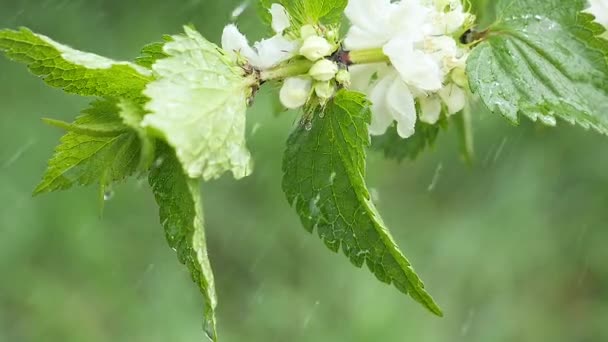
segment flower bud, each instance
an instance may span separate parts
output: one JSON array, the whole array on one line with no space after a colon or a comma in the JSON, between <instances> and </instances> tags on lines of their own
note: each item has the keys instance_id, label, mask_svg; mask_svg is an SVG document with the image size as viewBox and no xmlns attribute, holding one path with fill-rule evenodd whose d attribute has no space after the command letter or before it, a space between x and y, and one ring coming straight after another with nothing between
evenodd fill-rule
<instances>
[{"instance_id":1,"label":"flower bud","mask_svg":"<svg viewBox=\"0 0 608 342\"><path fill-rule=\"evenodd\" d=\"M438 93L441 98L446 105L448 110L448 116L459 112L465 108L466 102L466 95L465 91L461 88L454 84L449 84L441 89Z\"/></svg>"},{"instance_id":2,"label":"flower bud","mask_svg":"<svg viewBox=\"0 0 608 342\"><path fill-rule=\"evenodd\" d=\"M324 103L334 95L335 91L335 86L332 82L328 81L324 82L316 82L314 86L314 89L316 94L322 101Z\"/></svg>"},{"instance_id":3,"label":"flower bud","mask_svg":"<svg viewBox=\"0 0 608 342\"><path fill-rule=\"evenodd\" d=\"M308 78L300 77L293 77L285 79L285 80L279 94L280 100L283 105L287 108L292 109L296 109L306 104L310 94L312 86L312 80Z\"/></svg>"},{"instance_id":4,"label":"flower bud","mask_svg":"<svg viewBox=\"0 0 608 342\"><path fill-rule=\"evenodd\" d=\"M351 76L349 71L345 69L341 69L336 75L336 81L340 84L346 87L349 87L351 83Z\"/></svg>"},{"instance_id":5,"label":"flower bud","mask_svg":"<svg viewBox=\"0 0 608 342\"><path fill-rule=\"evenodd\" d=\"M312 36L316 36L317 34L317 32L313 25L308 24L306 25L305 25L300 28L300 35L302 39L306 39Z\"/></svg>"},{"instance_id":6,"label":"flower bud","mask_svg":"<svg viewBox=\"0 0 608 342\"><path fill-rule=\"evenodd\" d=\"M336 63L326 59L322 59L317 62L313 65L309 71L309 75L316 80L321 81L328 81L334 78L334 77L338 71L338 67Z\"/></svg>"},{"instance_id":7,"label":"flower bud","mask_svg":"<svg viewBox=\"0 0 608 342\"><path fill-rule=\"evenodd\" d=\"M452 70L451 75L451 80L457 85L462 88L466 88L468 82L466 74L464 68L456 68Z\"/></svg>"},{"instance_id":8,"label":"flower bud","mask_svg":"<svg viewBox=\"0 0 608 342\"><path fill-rule=\"evenodd\" d=\"M334 47L324 38L315 35L309 37L305 39L303 44L299 51L301 55L312 61L316 61L324 57L328 56L334 51Z\"/></svg>"}]
</instances>

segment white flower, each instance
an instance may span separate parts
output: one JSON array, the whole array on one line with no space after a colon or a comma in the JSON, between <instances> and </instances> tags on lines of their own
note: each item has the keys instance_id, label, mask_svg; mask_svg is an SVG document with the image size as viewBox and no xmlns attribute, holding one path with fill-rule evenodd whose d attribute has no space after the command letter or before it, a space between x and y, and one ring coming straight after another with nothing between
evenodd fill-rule
<instances>
[{"instance_id":1,"label":"white flower","mask_svg":"<svg viewBox=\"0 0 608 342\"><path fill-rule=\"evenodd\" d=\"M283 36L284 30L290 27L289 17L286 11L281 5L273 4L270 10L272 17L272 26L276 33L273 37L256 42L251 48L247 39L238 29L234 24L227 25L224 29L222 37L222 48L232 54L236 57L240 56L246 59L249 64L258 69L263 70L271 68L295 56L299 43L296 41L290 40Z\"/></svg>"},{"instance_id":2,"label":"white flower","mask_svg":"<svg viewBox=\"0 0 608 342\"><path fill-rule=\"evenodd\" d=\"M460 0L435 0L436 11L433 16L433 34L437 35L444 34L451 34L455 32L460 28L461 28L469 16L466 12L464 12L462 4Z\"/></svg>"},{"instance_id":3,"label":"white flower","mask_svg":"<svg viewBox=\"0 0 608 342\"><path fill-rule=\"evenodd\" d=\"M351 75L349 71L345 69L339 70L336 76L336 81L340 84L346 87L350 87L351 83Z\"/></svg>"},{"instance_id":4,"label":"white flower","mask_svg":"<svg viewBox=\"0 0 608 342\"><path fill-rule=\"evenodd\" d=\"M314 35L306 38L303 43L301 49L300 47L299 53L308 59L312 61L316 61L324 57L331 55L336 48L325 39L325 38Z\"/></svg>"},{"instance_id":5,"label":"white flower","mask_svg":"<svg viewBox=\"0 0 608 342\"><path fill-rule=\"evenodd\" d=\"M590 6L587 11L595 16L597 22L608 28L608 0L589 0Z\"/></svg>"},{"instance_id":6,"label":"white flower","mask_svg":"<svg viewBox=\"0 0 608 342\"><path fill-rule=\"evenodd\" d=\"M426 96L422 96L418 98L420 106L420 120L426 123L435 124L439 119L442 107L442 103L445 104L448 115L453 115L463 110L466 104L466 92L460 87L455 84L451 83L443 88L436 94Z\"/></svg>"},{"instance_id":7,"label":"white flower","mask_svg":"<svg viewBox=\"0 0 608 342\"><path fill-rule=\"evenodd\" d=\"M325 102L329 99L335 94L336 88L334 84L332 84L332 82L327 81L325 82L316 82L314 86L315 93L319 98Z\"/></svg>"},{"instance_id":8,"label":"white flower","mask_svg":"<svg viewBox=\"0 0 608 342\"><path fill-rule=\"evenodd\" d=\"M280 100L283 105L287 108L292 109L296 109L304 105L307 101L310 95L312 87L312 79L305 77L293 77L285 79L285 80L279 94Z\"/></svg>"},{"instance_id":9,"label":"white flower","mask_svg":"<svg viewBox=\"0 0 608 342\"><path fill-rule=\"evenodd\" d=\"M316 80L321 81L329 81L335 77L339 69L336 63L327 59L323 59L318 61L313 65L309 71L309 75Z\"/></svg>"},{"instance_id":10,"label":"white flower","mask_svg":"<svg viewBox=\"0 0 608 342\"><path fill-rule=\"evenodd\" d=\"M273 29L276 33L283 33L284 30L290 27L290 18L288 13L286 9L281 5L276 3L271 5L269 12L271 13L272 20L271 25Z\"/></svg>"},{"instance_id":11,"label":"white flower","mask_svg":"<svg viewBox=\"0 0 608 342\"><path fill-rule=\"evenodd\" d=\"M372 104L371 110L373 114L369 130L370 134L375 135L380 135L384 134L389 126L395 121L397 122L397 130L399 135L405 138L414 134L416 118L416 108L413 94L397 72L393 69L383 64L370 64L366 65L356 65L351 67L352 79L352 87L357 90L367 93ZM375 80L372 79L376 76Z\"/></svg>"},{"instance_id":12,"label":"white flower","mask_svg":"<svg viewBox=\"0 0 608 342\"><path fill-rule=\"evenodd\" d=\"M350 0L345 12L352 24L345 39L345 46L347 50L379 49L389 58L390 64L381 63L364 67L351 67L354 88L367 93L372 103L372 123L370 127L370 134L376 135L384 133L388 127L396 121L399 135L405 139L413 134L416 120L416 112L415 99L420 105L420 116L423 121L434 123L438 121L444 102L449 115L461 111L467 98L463 89L453 84L448 75L461 75L456 69L464 69L469 52L462 49L451 35L458 31L466 23L470 15L464 12L460 0Z\"/></svg>"},{"instance_id":13,"label":"white flower","mask_svg":"<svg viewBox=\"0 0 608 342\"><path fill-rule=\"evenodd\" d=\"M317 30L312 25L308 24L307 25L303 25L300 29L300 37L303 39L305 39L309 37L317 35Z\"/></svg>"}]
</instances>

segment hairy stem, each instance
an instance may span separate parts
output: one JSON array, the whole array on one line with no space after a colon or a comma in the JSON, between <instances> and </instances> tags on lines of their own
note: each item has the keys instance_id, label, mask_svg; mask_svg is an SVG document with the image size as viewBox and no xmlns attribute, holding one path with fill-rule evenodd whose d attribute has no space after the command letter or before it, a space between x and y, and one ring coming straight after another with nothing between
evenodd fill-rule
<instances>
[{"instance_id":1,"label":"hairy stem","mask_svg":"<svg viewBox=\"0 0 608 342\"><path fill-rule=\"evenodd\" d=\"M262 71L260 74L260 80L265 81L283 79L290 77L298 76L307 74L313 64L311 61L305 59L301 60L297 60L290 63L273 69Z\"/></svg>"},{"instance_id":2,"label":"hairy stem","mask_svg":"<svg viewBox=\"0 0 608 342\"><path fill-rule=\"evenodd\" d=\"M383 52L382 48L377 48L373 49L369 49L349 51L345 51L341 50L331 57L336 62L346 65L360 64L381 63L389 62L388 58ZM292 60L290 63L272 69L266 70L260 72L260 80L263 82L273 80L280 80L291 77L306 75L315 62L305 59Z\"/></svg>"},{"instance_id":3,"label":"hairy stem","mask_svg":"<svg viewBox=\"0 0 608 342\"><path fill-rule=\"evenodd\" d=\"M375 48L371 49L367 49L348 51L348 60L349 64L361 64L380 63L384 63L389 62L389 58L385 55L382 48Z\"/></svg>"}]
</instances>

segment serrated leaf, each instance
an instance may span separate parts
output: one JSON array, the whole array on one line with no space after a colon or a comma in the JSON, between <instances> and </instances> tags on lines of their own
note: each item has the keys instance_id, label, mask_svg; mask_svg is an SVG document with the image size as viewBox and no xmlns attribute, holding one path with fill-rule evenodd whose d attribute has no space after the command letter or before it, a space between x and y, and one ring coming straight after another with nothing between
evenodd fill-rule
<instances>
[{"instance_id":1,"label":"serrated leaf","mask_svg":"<svg viewBox=\"0 0 608 342\"><path fill-rule=\"evenodd\" d=\"M296 28L306 24L316 25L320 23L328 25L338 24L342 21L343 13L348 1L346 0L260 0L260 15L263 21L267 23L271 23L271 17L268 10L273 3L278 3L284 6L290 15Z\"/></svg>"},{"instance_id":2,"label":"serrated leaf","mask_svg":"<svg viewBox=\"0 0 608 342\"><path fill-rule=\"evenodd\" d=\"M430 125L419 120L416 123L414 135L406 139L401 138L398 134L395 125L390 127L385 134L378 136L373 136L371 140L371 147L373 150L382 151L387 158L396 160L400 162L405 159L414 160L425 150L433 146L438 136L441 129L441 124Z\"/></svg>"},{"instance_id":3,"label":"serrated leaf","mask_svg":"<svg viewBox=\"0 0 608 342\"><path fill-rule=\"evenodd\" d=\"M141 157L141 143L137 134L126 126L118 114L119 110L113 102L104 100L95 102L77 118L75 122L62 127L69 131L63 136L50 161L42 181L35 190L35 194L68 189L74 185L88 185L98 182L104 187L114 182L122 181L136 171Z\"/></svg>"},{"instance_id":4,"label":"serrated leaf","mask_svg":"<svg viewBox=\"0 0 608 342\"><path fill-rule=\"evenodd\" d=\"M151 99L145 107L150 113L144 119L143 123L165 139L176 150L177 156L189 176L193 178L202 177L206 179L216 178L230 170L237 179L249 175L251 171L250 155L245 142L245 131L247 102L251 92L251 80L243 76L243 70L235 65L216 45L206 40L193 29L185 27L186 34L172 36L172 41L165 44L163 50L169 57L157 61L152 67L157 79L147 86L143 93Z\"/></svg>"},{"instance_id":5,"label":"serrated leaf","mask_svg":"<svg viewBox=\"0 0 608 342\"><path fill-rule=\"evenodd\" d=\"M159 162L150 172L149 181L159 208L160 220L164 228L169 246L176 251L179 261L187 266L191 274L193 280L197 285L204 298L204 328L206 333L212 341L217 341L215 310L217 302L212 271L207 253L200 190L200 179L190 179L184 172L180 163L171 149L163 144L159 149Z\"/></svg>"},{"instance_id":6,"label":"serrated leaf","mask_svg":"<svg viewBox=\"0 0 608 342\"><path fill-rule=\"evenodd\" d=\"M599 24L592 22L593 17L581 12L586 6L586 0L550 0L544 1L522 0L503 0L496 3L499 21L490 27L485 40L473 50L468 60L467 67L471 89L480 96L485 105L492 111L501 114L514 123L518 123L518 114L522 114L535 121L539 119L546 124L555 125L557 118L608 134L608 64L606 55L608 51L608 41L597 38L604 30Z\"/></svg>"},{"instance_id":7,"label":"serrated leaf","mask_svg":"<svg viewBox=\"0 0 608 342\"><path fill-rule=\"evenodd\" d=\"M69 93L87 96L114 97L124 97L131 98L140 97L145 86L151 79L151 71L138 65L126 62L119 62L90 53L82 52L56 42L45 36L34 33L26 28L22 28L18 31L10 30L0 30L0 51L4 52L7 57L15 61L25 63L33 74L41 77L45 82L51 86L60 88Z\"/></svg>"},{"instance_id":8,"label":"serrated leaf","mask_svg":"<svg viewBox=\"0 0 608 342\"><path fill-rule=\"evenodd\" d=\"M146 129L141 125L144 117L144 110L137 103L122 99L117 104L119 109L118 114L122 120L123 123L131 129L138 135L141 147L140 159L138 169L142 172L147 171L154 160L155 156L155 142L148 134Z\"/></svg>"},{"instance_id":9,"label":"serrated leaf","mask_svg":"<svg viewBox=\"0 0 608 342\"><path fill-rule=\"evenodd\" d=\"M149 44L143 47L140 53L140 56L135 59L135 63L146 68L151 69L153 64L158 60L169 56L163 51L164 44L172 39L168 36L164 37L164 42L157 42Z\"/></svg>"},{"instance_id":10,"label":"serrated leaf","mask_svg":"<svg viewBox=\"0 0 608 342\"><path fill-rule=\"evenodd\" d=\"M327 106L321 118L319 109L315 113L310 130L299 126L289 137L283 164L283 189L290 204L295 207L305 228L311 232L315 229L320 237L331 250L338 251L340 247L353 264L360 268L364 261L379 280L392 284L401 291L408 294L432 312L441 316L441 311L430 295L424 290L424 285L397 246L376 210L365 184L365 151L369 144L368 126L371 116L369 105L362 94L341 90Z\"/></svg>"}]
</instances>

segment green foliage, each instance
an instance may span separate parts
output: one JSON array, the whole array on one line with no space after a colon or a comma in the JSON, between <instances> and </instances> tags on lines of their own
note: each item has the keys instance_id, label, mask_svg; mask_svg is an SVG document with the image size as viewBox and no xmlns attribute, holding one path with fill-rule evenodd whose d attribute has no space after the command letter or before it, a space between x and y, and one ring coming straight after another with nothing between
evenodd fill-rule
<instances>
[{"instance_id":1,"label":"green foliage","mask_svg":"<svg viewBox=\"0 0 608 342\"><path fill-rule=\"evenodd\" d=\"M343 13L348 1L344 0L326 1L328 0L259 0L260 15L265 23L271 23L271 17L268 10L273 3L278 3L284 6L292 18L292 23L298 28L303 25L308 24L315 25L320 23L328 25L339 24L342 20Z\"/></svg>"},{"instance_id":2,"label":"green foliage","mask_svg":"<svg viewBox=\"0 0 608 342\"><path fill-rule=\"evenodd\" d=\"M425 291L424 286L406 258L400 251L376 210L365 184L365 151L369 144L368 124L371 117L368 103L362 94L341 90L323 111L316 110L312 119L310 131L300 125L291 135L288 141L283 164L283 188L288 200L296 209L305 228L309 231L317 230L318 235L331 250L337 252L341 245L343 251L355 266L360 267L365 262L378 279L387 283L392 283L401 291L408 294L435 314L442 315L441 311L429 294Z\"/></svg>"},{"instance_id":3,"label":"green foliage","mask_svg":"<svg viewBox=\"0 0 608 342\"><path fill-rule=\"evenodd\" d=\"M380 136L373 136L371 140L371 149L384 152L385 158L394 159L400 162L405 159L414 160L426 149L433 146L437 138L442 127L446 127L444 123L432 125L422 122L419 119L416 123L415 134L408 139L404 139L399 136L395 125L391 126L386 133Z\"/></svg>"},{"instance_id":4,"label":"green foliage","mask_svg":"<svg viewBox=\"0 0 608 342\"><path fill-rule=\"evenodd\" d=\"M141 51L140 56L136 58L135 63L141 66L151 69L153 64L158 60L169 56L164 52L163 48L165 43L171 41L170 35L165 37L165 42L157 42L149 44L143 47Z\"/></svg>"},{"instance_id":5,"label":"green foliage","mask_svg":"<svg viewBox=\"0 0 608 342\"><path fill-rule=\"evenodd\" d=\"M193 280L197 285L205 300L204 307L204 329L209 338L217 341L215 310L217 302L212 271L207 253L200 189L200 180L190 178L185 174L179 161L176 157L174 151L166 145L162 145L159 149L159 156L158 163L151 170L149 177L149 182L159 207L160 220L164 227L168 245L176 251L179 261L187 266L191 274Z\"/></svg>"},{"instance_id":6,"label":"green foliage","mask_svg":"<svg viewBox=\"0 0 608 342\"><path fill-rule=\"evenodd\" d=\"M599 24L593 23L591 15L580 13L586 6L586 0L555 0L543 1L521 0L497 1L498 22L490 27L486 40L476 47L469 58L467 68L471 89L480 96L485 105L492 111L501 114L514 123L518 123L518 113L523 114L535 121L539 119L545 124L554 125L557 118L608 134L608 64L607 59L608 41L596 37L605 31Z\"/></svg>"},{"instance_id":7,"label":"green foliage","mask_svg":"<svg viewBox=\"0 0 608 342\"><path fill-rule=\"evenodd\" d=\"M0 31L0 50L6 54L12 60L26 64L32 73L43 78L45 82L51 86L60 88L69 93L87 96L103 96L133 98L140 97L145 86L151 79L149 70L140 66L126 62L118 62L89 53L81 52L56 42L45 36L34 33L26 28L22 28L18 31L5 29Z\"/></svg>"},{"instance_id":8,"label":"green foliage","mask_svg":"<svg viewBox=\"0 0 608 342\"><path fill-rule=\"evenodd\" d=\"M165 139L176 150L177 156L189 176L193 178L202 177L206 180L219 177L226 171L231 171L236 178L241 178L251 173L250 156L245 143L245 115L253 81L243 76L243 71L214 44L205 39L193 29L185 27L186 34L173 36L171 41L164 45L163 50L169 57L156 61L152 66L156 79L147 86L143 93L151 100L144 106L150 113L143 119L143 124Z\"/></svg>"},{"instance_id":9,"label":"green foliage","mask_svg":"<svg viewBox=\"0 0 608 342\"><path fill-rule=\"evenodd\" d=\"M64 123L53 120L49 122L65 129L69 132L61 138L61 142L50 161L42 181L35 190L35 194L67 189L76 184L81 185L89 185L99 181L102 188L114 182L122 181L136 171L142 159L142 144L136 132L123 123L119 109L114 102L105 100L95 102L77 118L73 124Z\"/></svg>"}]
</instances>

